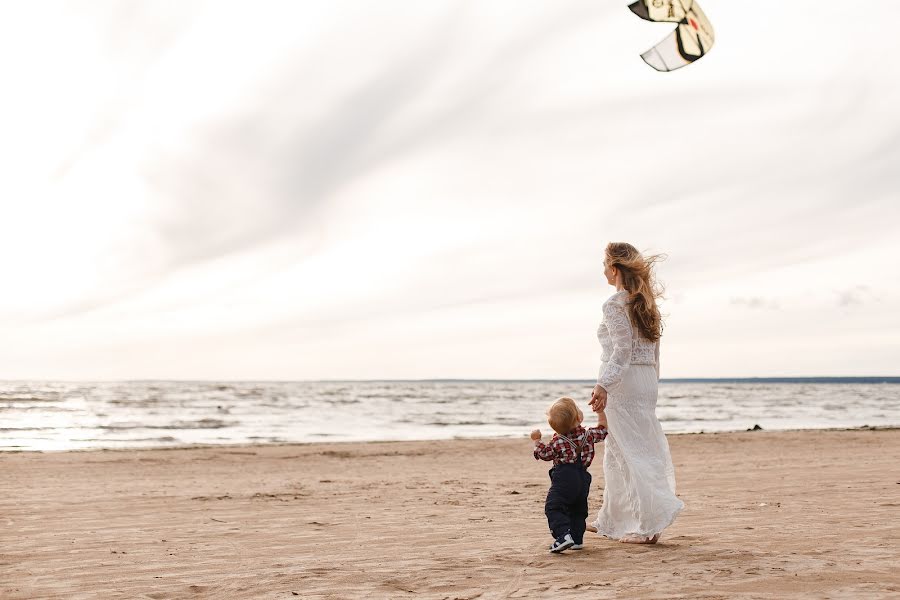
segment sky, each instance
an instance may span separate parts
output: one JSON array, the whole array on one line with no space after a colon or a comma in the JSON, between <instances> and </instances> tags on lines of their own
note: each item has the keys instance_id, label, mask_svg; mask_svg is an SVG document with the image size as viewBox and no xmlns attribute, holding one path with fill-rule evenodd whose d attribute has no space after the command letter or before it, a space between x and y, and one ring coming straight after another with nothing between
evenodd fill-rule
<instances>
[{"instance_id":1,"label":"sky","mask_svg":"<svg viewBox=\"0 0 900 600\"><path fill-rule=\"evenodd\" d=\"M0 46L4 92L0 98L0 268L6 284L0 298L0 379L268 379L595 378L601 360L596 331L604 301L613 291L602 276L603 250L608 241L628 241L645 252L667 254L657 273L665 287L662 377L900 375L900 70L899 3L873 0L862 11L810 0L702 1L718 39L708 57L675 73L656 73L638 55L669 34L672 26L641 21L620 1L435 0L160 2L0 2Z\"/></svg>"}]
</instances>

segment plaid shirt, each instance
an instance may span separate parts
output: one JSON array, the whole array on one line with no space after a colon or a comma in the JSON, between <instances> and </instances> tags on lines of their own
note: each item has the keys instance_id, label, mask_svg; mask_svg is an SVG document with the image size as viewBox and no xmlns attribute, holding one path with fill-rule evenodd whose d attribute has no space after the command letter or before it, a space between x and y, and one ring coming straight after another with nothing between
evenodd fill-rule
<instances>
[{"instance_id":1,"label":"plaid shirt","mask_svg":"<svg viewBox=\"0 0 900 600\"><path fill-rule=\"evenodd\" d=\"M541 441L536 441L534 449L534 456L536 460L553 461L554 466L562 464L575 464L577 453L576 444L581 443L581 457L584 468L588 468L594 459L595 453L594 443L605 439L608 434L608 430L601 427L591 427L586 429L582 426L578 426L567 435L568 440L555 433L549 444L545 444Z\"/></svg>"}]
</instances>

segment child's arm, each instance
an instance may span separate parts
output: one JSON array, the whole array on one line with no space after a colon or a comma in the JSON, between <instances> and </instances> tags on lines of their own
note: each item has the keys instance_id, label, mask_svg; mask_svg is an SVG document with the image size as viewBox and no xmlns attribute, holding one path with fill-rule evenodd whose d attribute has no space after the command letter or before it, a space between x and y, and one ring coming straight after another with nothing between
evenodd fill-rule
<instances>
[{"instance_id":1,"label":"child's arm","mask_svg":"<svg viewBox=\"0 0 900 600\"><path fill-rule=\"evenodd\" d=\"M605 428L599 427L591 427L586 430L591 441L595 443L603 440L608 436L608 432Z\"/></svg>"},{"instance_id":2,"label":"child's arm","mask_svg":"<svg viewBox=\"0 0 900 600\"><path fill-rule=\"evenodd\" d=\"M540 430L532 430L531 437L534 443L534 458L537 460L543 460L548 461L553 460L553 451L551 447L543 443L541 439L541 434Z\"/></svg>"},{"instance_id":3,"label":"child's arm","mask_svg":"<svg viewBox=\"0 0 900 600\"><path fill-rule=\"evenodd\" d=\"M594 443L604 440L608 433L608 425L605 411L600 411L598 414L598 423L596 427L586 429L588 438Z\"/></svg>"}]
</instances>

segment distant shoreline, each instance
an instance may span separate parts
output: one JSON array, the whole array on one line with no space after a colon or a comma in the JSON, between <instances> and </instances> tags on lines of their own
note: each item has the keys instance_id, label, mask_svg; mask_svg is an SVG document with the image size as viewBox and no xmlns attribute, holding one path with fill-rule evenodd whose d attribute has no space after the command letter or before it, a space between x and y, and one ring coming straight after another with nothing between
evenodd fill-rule
<instances>
[{"instance_id":1,"label":"distant shoreline","mask_svg":"<svg viewBox=\"0 0 900 600\"><path fill-rule=\"evenodd\" d=\"M254 383L270 384L275 383L452 383L477 383L481 382L500 383L562 382L567 383L595 383L590 379L564 378L509 379L467 378L426 378L422 379L298 379L294 380L268 379L123 379L95 380L91 379L81 380L57 379L0 379L0 383L80 383L84 384L97 383L205 383L209 384ZM732 377L710 378L662 378L659 383L729 383L744 384L748 383L819 384L900 384L900 376L863 376L861 377Z\"/></svg>"},{"instance_id":2,"label":"distant shoreline","mask_svg":"<svg viewBox=\"0 0 900 600\"><path fill-rule=\"evenodd\" d=\"M900 377L880 377L874 376L872 377L766 377L744 378L666 378L659 380L664 383L818 383L829 384L833 383L878 384L900 384Z\"/></svg>"},{"instance_id":3,"label":"distant shoreline","mask_svg":"<svg viewBox=\"0 0 900 600\"><path fill-rule=\"evenodd\" d=\"M661 378L659 383L799 383L816 383L829 384L833 383L862 384L900 384L900 377L878 376L868 377L780 377L720 378ZM594 383L594 380L582 379L446 379L422 379L420 380L357 380L371 382L442 382L446 383L459 382L557 382ZM343 380L334 380L330 382L339 383ZM354 382L348 379L348 383Z\"/></svg>"}]
</instances>

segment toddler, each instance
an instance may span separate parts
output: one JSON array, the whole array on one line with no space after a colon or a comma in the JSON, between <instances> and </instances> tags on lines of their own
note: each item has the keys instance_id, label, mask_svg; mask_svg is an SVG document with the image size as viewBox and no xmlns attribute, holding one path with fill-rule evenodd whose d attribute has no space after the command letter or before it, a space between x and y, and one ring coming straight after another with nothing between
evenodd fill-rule
<instances>
[{"instance_id":1,"label":"toddler","mask_svg":"<svg viewBox=\"0 0 900 600\"><path fill-rule=\"evenodd\" d=\"M555 433L549 444L542 443L540 430L533 430L530 437L534 442L534 457L538 460L553 461L554 465L549 472L551 483L545 503L545 512L554 541L550 548L551 552L558 553L570 548L582 549L588 511L587 501L592 477L587 470L595 455L594 444L608 436L604 416L600 413L600 425L586 429L582 426L583 414L572 398L564 397L554 402L547 411L548 423Z\"/></svg>"}]
</instances>

